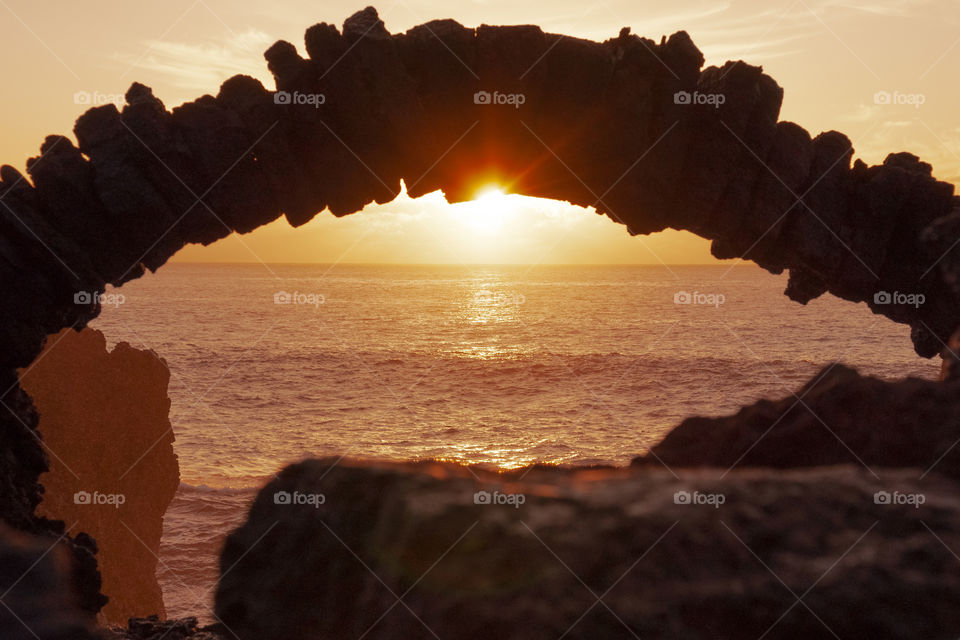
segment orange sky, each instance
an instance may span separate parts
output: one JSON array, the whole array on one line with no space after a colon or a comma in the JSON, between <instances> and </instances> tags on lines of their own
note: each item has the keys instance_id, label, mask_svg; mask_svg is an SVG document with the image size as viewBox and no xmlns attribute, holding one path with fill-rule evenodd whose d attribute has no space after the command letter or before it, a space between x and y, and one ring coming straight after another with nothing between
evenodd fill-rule
<instances>
[{"instance_id":1,"label":"orange sky","mask_svg":"<svg viewBox=\"0 0 960 640\"><path fill-rule=\"evenodd\" d=\"M910 150L933 164L937 178L960 182L960 91L955 72L960 62L960 0L797 0L685 1L670 0L587 2L560 0L525 2L477 1L454 4L435 0L396 0L377 7L389 30L398 32L430 19L452 17L467 25L534 23L549 31L602 40L616 35L623 25L655 39L685 28L713 65L735 57L760 65L786 89L782 118L796 121L814 134L831 128L846 132L853 140L857 157L876 164L890 151ZM100 102L120 97L134 79L148 84L169 108L217 88L224 79L236 73L249 73L273 88L261 53L279 37L301 46L304 28L321 20L338 24L363 4L337 1L170 0L161 4L112 0L62 1L0 0L0 56L6 61L0 108L0 161L21 169L48 133L71 133L74 119L87 107L74 101L78 92ZM405 198L338 220L326 213L296 231L281 220L242 237L232 236L210 247L187 247L176 259L195 261L486 263L712 263L707 242L686 233L670 231L644 238L630 238L619 224L564 203L501 195L452 208L436 193L418 201ZM877 105L873 98L878 90L922 95L923 105Z\"/></svg>"}]
</instances>

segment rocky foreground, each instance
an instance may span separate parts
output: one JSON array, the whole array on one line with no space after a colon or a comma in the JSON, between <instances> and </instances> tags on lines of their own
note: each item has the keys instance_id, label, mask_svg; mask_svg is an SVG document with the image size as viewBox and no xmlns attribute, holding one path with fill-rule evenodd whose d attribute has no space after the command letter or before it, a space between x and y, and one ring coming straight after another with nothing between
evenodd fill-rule
<instances>
[{"instance_id":1,"label":"rocky foreground","mask_svg":"<svg viewBox=\"0 0 960 640\"><path fill-rule=\"evenodd\" d=\"M843 464L853 464L869 469L887 467L913 467L925 472L935 471L960 481L960 379L938 382L916 379L907 379L892 383L859 374L851 367L835 364L825 368L800 389L780 400L761 400L731 416L714 418L692 417L683 421L647 454L634 460L632 464L660 468L664 465L684 467L754 467L791 468Z\"/></svg>"},{"instance_id":2,"label":"rocky foreground","mask_svg":"<svg viewBox=\"0 0 960 640\"><path fill-rule=\"evenodd\" d=\"M93 627L92 620L82 609L77 593L83 590L74 582L75 568L71 563L72 549L59 538L27 535L0 524L0 614L0 638L8 640L96 640L102 637Z\"/></svg>"},{"instance_id":3,"label":"rocky foreground","mask_svg":"<svg viewBox=\"0 0 960 640\"><path fill-rule=\"evenodd\" d=\"M130 619L127 627L114 627L104 634L106 640L184 640L188 638L192 640L222 640L231 636L227 630L221 625L206 627L200 627L196 618L187 618L172 620L160 620L156 615L145 618L134 618Z\"/></svg>"},{"instance_id":4,"label":"rocky foreground","mask_svg":"<svg viewBox=\"0 0 960 640\"><path fill-rule=\"evenodd\" d=\"M880 478L851 466L787 472L715 470L674 475L668 470L563 472L543 469L496 476L444 464L388 465L316 459L288 468L259 494L246 523L225 544L216 609L225 626L243 640L299 637L397 639L430 637L451 638L756 638L760 637L923 638L955 637L960 629L960 563L951 549L960 549L960 517L955 483L936 476L919 481L914 470L885 470ZM325 496L322 504L277 501L277 496Z\"/></svg>"}]
</instances>

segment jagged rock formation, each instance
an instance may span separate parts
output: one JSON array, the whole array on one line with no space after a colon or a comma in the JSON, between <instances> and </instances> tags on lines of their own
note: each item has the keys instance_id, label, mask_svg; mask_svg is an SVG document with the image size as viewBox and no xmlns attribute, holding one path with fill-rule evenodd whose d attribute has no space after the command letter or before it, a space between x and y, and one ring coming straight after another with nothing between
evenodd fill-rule
<instances>
[{"instance_id":1,"label":"jagged rock formation","mask_svg":"<svg viewBox=\"0 0 960 640\"><path fill-rule=\"evenodd\" d=\"M913 638L954 638L960 615L952 604L960 594L960 567L949 549L960 546L960 512L955 507L956 484L937 476L919 483L915 470L886 472L883 484L861 469L850 466L788 472L750 471L702 473L679 480L664 470L546 471L475 478L463 468L448 464L382 465L312 460L289 467L259 493L245 524L228 538L221 560L222 575L215 607L225 626L241 640L278 640L284 638L530 638L757 638L770 631L770 637ZM525 496L524 504L474 504L477 490ZM877 503L874 492L897 490L902 495L923 494L922 505ZM276 492L324 495L321 505L274 499ZM676 492L723 497L719 505L685 503Z\"/></svg>"},{"instance_id":2,"label":"jagged rock formation","mask_svg":"<svg viewBox=\"0 0 960 640\"><path fill-rule=\"evenodd\" d=\"M441 188L452 201L471 197L478 177L495 175L514 192L594 206L638 234L679 227L713 239L717 257L743 256L773 272L792 271L787 294L802 303L827 291L851 301L866 301L874 311L911 325L918 353L934 356L957 325L958 307L952 257L936 262L957 236L954 187L931 178L931 166L906 153L891 154L881 166L850 165L853 149L845 135L831 131L813 138L796 124L777 121L784 91L760 69L739 61L701 70L704 58L684 31L656 43L628 33L602 43L544 33L536 26L466 28L451 20L436 21L390 36L371 7L347 20L341 32L325 22L306 30L306 60L288 42L277 42L265 54L280 93L269 91L254 79L239 75L225 82L218 93L168 111L146 86L133 84L122 112L112 104L88 110L75 124L78 148L66 137L50 135L28 167L33 185L9 165L0 170L3 287L2 366L24 366L37 355L45 335L91 320L100 311L94 295L76 305L74 293L103 291L104 283L120 284L158 267L186 243L210 243L235 231L245 233L284 214L300 226L326 207L339 216L396 196L404 179L414 197ZM876 303L873 296L880 291L924 294L923 305ZM496 104L516 95L523 95L523 104Z\"/></svg>"},{"instance_id":3,"label":"jagged rock formation","mask_svg":"<svg viewBox=\"0 0 960 640\"><path fill-rule=\"evenodd\" d=\"M0 614L0 636L5 640L103 640L93 628L93 616L81 609L71 576L73 555L68 542L58 541L58 537L29 536L0 524Z\"/></svg>"},{"instance_id":4,"label":"jagged rock formation","mask_svg":"<svg viewBox=\"0 0 960 640\"><path fill-rule=\"evenodd\" d=\"M940 380L956 380L960 379L960 330L957 330L950 338L947 344L947 348L942 352L943 359L941 365Z\"/></svg>"},{"instance_id":5,"label":"jagged rock formation","mask_svg":"<svg viewBox=\"0 0 960 640\"><path fill-rule=\"evenodd\" d=\"M776 401L762 400L732 416L716 418L690 417L672 430L646 455L634 460L633 465L730 468L734 466L788 468L840 464L864 464L870 467L910 467L920 469L919 474L928 468L960 480L960 416L957 409L957 399L960 395L960 381L934 382L911 378L892 383L860 375L853 369L840 365L830 365L823 370L795 394Z\"/></svg>"},{"instance_id":6,"label":"jagged rock formation","mask_svg":"<svg viewBox=\"0 0 960 640\"><path fill-rule=\"evenodd\" d=\"M107 599L100 593L101 579L95 556L97 549L96 542L86 533L72 531L67 535L64 522L35 516L34 510L40 501L43 488L38 481L39 475L48 469L46 455L36 431L38 420L37 412L30 397L20 388L17 371L0 371L0 403L0 449L2 456L0 467L0 518L15 529L38 536L39 544L59 539L72 555L71 576L80 609L92 616L98 612Z\"/></svg>"},{"instance_id":7,"label":"jagged rock formation","mask_svg":"<svg viewBox=\"0 0 960 640\"><path fill-rule=\"evenodd\" d=\"M45 531L51 526L34 517L46 460L35 434L36 414L13 373L38 357L47 335L68 327L81 328L99 313L98 293L158 268L185 243L210 243L234 231L247 232L284 214L294 226L304 223L326 207L338 216L395 197L403 179L414 197L441 188L452 201L471 197L476 179L495 177L515 192L591 205L638 234L679 227L712 239L716 257L744 256L772 272L791 271L786 294L803 303L827 291L910 325L917 353L934 356L958 325L959 213L951 185L933 179L931 166L906 153L891 154L880 167L853 163L849 139L834 131L812 137L796 124L778 121L783 90L759 68L738 61L702 70L704 58L684 31L657 42L623 32L603 43L543 33L537 26L467 28L451 20L434 21L391 36L371 7L347 20L341 31L324 22L306 30L304 59L289 42L278 42L265 53L280 93L272 92L250 77L235 76L217 92L168 111L146 86L133 84L122 112L111 104L89 110L75 124L78 147L64 136L49 136L27 167L30 181L11 166L0 167L0 373L1 382L0 445L8 462L0 468L0 518L21 529ZM919 305L885 303L878 292L920 294L926 301ZM88 607L98 607L93 587L86 592Z\"/></svg>"},{"instance_id":8,"label":"jagged rock formation","mask_svg":"<svg viewBox=\"0 0 960 640\"><path fill-rule=\"evenodd\" d=\"M219 640L231 637L228 631L222 628L213 626L199 628L197 618L189 618L160 621L156 615L145 618L131 618L126 627L117 627L111 628L111 638L118 640L187 640Z\"/></svg>"},{"instance_id":9,"label":"jagged rock formation","mask_svg":"<svg viewBox=\"0 0 960 640\"><path fill-rule=\"evenodd\" d=\"M70 328L52 337L38 361L21 375L21 384L33 399L39 413L39 431L51 456L50 470L39 478L45 490L37 515L67 522L74 532L83 531L93 536L100 546L97 558L103 579L102 590L110 599L101 612L107 622L125 622L130 617L164 613L162 594L155 576L164 514L179 484L179 467L172 446L174 437L169 421L168 368L153 352L135 349L123 342L108 352L103 333L88 328L79 333Z\"/></svg>"}]
</instances>

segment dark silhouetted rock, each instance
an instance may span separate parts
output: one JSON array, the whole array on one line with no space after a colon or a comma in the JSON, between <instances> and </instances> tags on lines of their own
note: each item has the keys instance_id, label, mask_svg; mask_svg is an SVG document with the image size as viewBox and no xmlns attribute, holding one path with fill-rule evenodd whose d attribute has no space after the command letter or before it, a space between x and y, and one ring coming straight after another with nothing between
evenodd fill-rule
<instances>
[{"instance_id":1,"label":"dark silhouetted rock","mask_svg":"<svg viewBox=\"0 0 960 640\"><path fill-rule=\"evenodd\" d=\"M698 638L819 637L950 638L959 627L960 566L950 549L960 548L960 512L956 508L956 484L934 475L919 483L916 470L886 472L882 483L854 466L786 472L754 471L684 473L681 480L661 469L568 471L539 469L495 475L446 464L395 465L312 460L287 468L257 496L246 523L228 538L221 559L222 578L215 603L219 617L240 640L335 638L405 639L410 638ZM490 504L476 504L476 491L490 491ZM323 495L323 504L311 504L309 496ZM520 505L499 504L505 494Z\"/></svg>"},{"instance_id":2,"label":"dark silhouetted rock","mask_svg":"<svg viewBox=\"0 0 960 640\"><path fill-rule=\"evenodd\" d=\"M102 636L93 629L93 615L80 609L70 575L73 569L71 560L72 556L66 545L55 536L30 536L13 530L0 523L0 621L0 636L5 640L102 640Z\"/></svg>"},{"instance_id":3,"label":"dark silhouetted rock","mask_svg":"<svg viewBox=\"0 0 960 640\"><path fill-rule=\"evenodd\" d=\"M126 628L120 627L111 628L112 637L118 640L220 640L232 637L227 630L216 625L200 628L196 618L187 618L172 620L160 620L157 615L147 617L130 619Z\"/></svg>"},{"instance_id":4,"label":"dark silhouetted rock","mask_svg":"<svg viewBox=\"0 0 960 640\"><path fill-rule=\"evenodd\" d=\"M43 337L66 326L80 327L99 313L98 304L74 305L72 293L121 283L160 266L186 243L210 243L233 232L245 233L285 213L292 224L301 225L325 207L340 216L395 197L403 179L414 196L441 188L452 201L472 198L479 182L496 179L516 192L594 207L638 234L670 228L688 229L713 240L714 255L750 259L772 272L796 271L787 293L802 303L827 291L911 326L916 351L927 358L937 354L956 327L960 311L953 258L939 260L955 239L953 186L933 179L930 165L907 153L891 154L882 165L850 164L854 151L845 135L831 131L812 138L799 126L778 120L784 91L761 68L737 61L703 69L703 56L685 32L655 42L626 32L602 43L545 33L535 26L467 28L451 20L434 21L392 36L371 6L346 20L343 30L322 22L305 33L307 59L291 43L279 41L264 54L278 86L274 93L244 75L227 80L216 97L204 96L168 112L147 86L133 84L122 111L111 105L92 108L76 121L77 149L63 136L51 136L29 166L33 186L9 166L0 170L0 192L10 210L1 210L0 274L4 274L4 317L0 327L0 367L25 366L38 354ZM875 302L877 292L922 293L926 302L918 306Z\"/></svg>"},{"instance_id":5,"label":"dark silhouetted rock","mask_svg":"<svg viewBox=\"0 0 960 640\"><path fill-rule=\"evenodd\" d=\"M911 378L892 383L860 375L853 369L837 364L825 368L794 395L775 401L763 400L742 409L735 415L717 418L690 417L676 427L646 455L635 460L634 464L679 467L765 467L786 468L841 464L863 464L871 468L908 467L919 469L918 475L929 469L960 479L960 413L958 409L960 381L943 383Z\"/></svg>"},{"instance_id":6,"label":"dark silhouetted rock","mask_svg":"<svg viewBox=\"0 0 960 640\"><path fill-rule=\"evenodd\" d=\"M8 392L0 394L0 443L3 453L3 462L0 466L0 515L7 524L20 530L51 541L61 539L60 546L72 555L70 577L78 606L92 617L107 600L100 592L101 580L95 557L97 545L89 535L72 530L69 534L77 534L72 538L67 533L63 521L53 521L35 515L35 510L41 499L42 489L38 480L40 475L48 470L47 460L36 433L38 417L30 397L19 387L15 372L9 377L0 370L0 380Z\"/></svg>"}]
</instances>

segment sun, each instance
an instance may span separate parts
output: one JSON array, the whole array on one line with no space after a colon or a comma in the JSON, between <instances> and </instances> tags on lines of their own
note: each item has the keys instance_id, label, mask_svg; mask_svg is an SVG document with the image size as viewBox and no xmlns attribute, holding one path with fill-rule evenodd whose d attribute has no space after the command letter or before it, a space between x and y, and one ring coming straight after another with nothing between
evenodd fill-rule
<instances>
[{"instance_id":1,"label":"sun","mask_svg":"<svg viewBox=\"0 0 960 640\"><path fill-rule=\"evenodd\" d=\"M457 216L464 226L471 231L486 236L494 236L499 234L507 223L515 217L516 211L515 203L511 197L505 193L503 189L495 185L489 185L480 189L473 200L455 205Z\"/></svg>"},{"instance_id":2,"label":"sun","mask_svg":"<svg viewBox=\"0 0 960 640\"><path fill-rule=\"evenodd\" d=\"M506 195L503 189L495 185L488 185L478 190L473 201L480 201L489 200L504 196Z\"/></svg>"}]
</instances>

